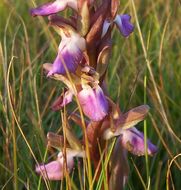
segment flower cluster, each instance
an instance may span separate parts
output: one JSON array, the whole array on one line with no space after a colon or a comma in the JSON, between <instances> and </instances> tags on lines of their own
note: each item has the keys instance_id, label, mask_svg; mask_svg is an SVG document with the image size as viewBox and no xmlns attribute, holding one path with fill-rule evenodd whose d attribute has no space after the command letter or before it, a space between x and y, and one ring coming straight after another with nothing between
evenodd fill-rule
<instances>
[{"instance_id":1,"label":"flower cluster","mask_svg":"<svg viewBox=\"0 0 181 190\"><path fill-rule=\"evenodd\" d=\"M136 155L143 155L147 152L148 155L153 155L157 150L156 146L152 144L148 139L146 147L144 144L144 135L134 127L137 123L143 120L147 114L149 109L148 105L142 105L131 110L126 113L122 113L117 105L110 98L106 88L106 84L104 79L108 68L108 64L112 48L112 44L111 33L114 26L116 26L123 37L128 37L133 32L134 27L130 20L132 16L125 14L118 14L119 0L102 0L102 2L94 0L56 0L56 1L45 4L31 10L31 16L47 16L50 24L61 37L61 41L58 48L58 52L56 57L52 64L47 63L43 65L48 77L63 82L66 86L62 93L54 102L51 107L55 111L62 109L75 98L77 101L86 118L86 133L90 147L90 155L96 168L100 158L97 141L103 142L117 136L117 142L113 152L112 159L121 151L120 159L126 163L126 149ZM62 140L63 136L51 133L47 135L49 147L57 147L60 151L56 160L46 164L38 165L35 171L45 178L51 180L61 180L64 176L64 166L65 164L68 172L72 170L74 163L73 157L85 157L85 150L81 147L85 147L84 140L78 139L71 131L67 120L66 132L67 138ZM83 124L79 113L70 113L69 117L75 122L82 127ZM72 15L68 18L61 17L57 13L68 8L72 9ZM126 171L120 171L122 174L122 178L126 179L127 174ZM113 163L110 169L110 182L114 168ZM101 143L102 149L104 149L105 143ZM66 156L64 155L63 146L66 151ZM66 147L63 143L67 140ZM116 184L109 184L116 187ZM120 165L121 161L116 164Z\"/></svg>"}]
</instances>

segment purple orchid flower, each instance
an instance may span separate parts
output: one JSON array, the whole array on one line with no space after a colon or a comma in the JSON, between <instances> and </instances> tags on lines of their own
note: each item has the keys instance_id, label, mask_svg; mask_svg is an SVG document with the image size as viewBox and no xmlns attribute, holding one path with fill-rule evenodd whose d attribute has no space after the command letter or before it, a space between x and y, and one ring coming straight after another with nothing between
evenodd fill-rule
<instances>
[{"instance_id":1,"label":"purple orchid flower","mask_svg":"<svg viewBox=\"0 0 181 190\"><path fill-rule=\"evenodd\" d=\"M119 130L119 134L116 130L115 135L112 131L111 133L109 128L109 132L104 133L104 139L109 139L116 136L121 136L120 141L123 147L129 151L133 154L139 156L140 156L144 155L146 151L145 152L144 138L144 134L138 130L134 127L131 128ZM147 151L148 155L152 155L158 151L157 147L153 144L151 142L148 138L147 141Z\"/></svg>"},{"instance_id":2,"label":"purple orchid flower","mask_svg":"<svg viewBox=\"0 0 181 190\"><path fill-rule=\"evenodd\" d=\"M103 136L104 139L107 140L114 137L120 137L120 142L124 148L131 152L131 153L139 156L144 155L146 151L145 149L144 134L135 128L134 126L145 118L149 110L149 106L145 105L143 105L135 108L134 108L126 113L125 114L121 114L115 121L115 130L111 130L111 128L108 128L104 131ZM148 138L147 141L147 151L148 155L152 155L157 152L157 147L153 144L151 142Z\"/></svg>"},{"instance_id":3,"label":"purple orchid flower","mask_svg":"<svg viewBox=\"0 0 181 190\"><path fill-rule=\"evenodd\" d=\"M50 76L54 74L60 74L64 75L68 72L66 71L74 73L83 57L83 52L85 49L85 45L86 43L84 38L83 38L78 34L74 32L70 33L69 37L68 35L67 37L62 31L61 34L62 40L59 46L58 53L58 54L52 66L52 68L49 72L47 76Z\"/></svg>"},{"instance_id":4,"label":"purple orchid flower","mask_svg":"<svg viewBox=\"0 0 181 190\"><path fill-rule=\"evenodd\" d=\"M133 32L134 28L133 23L132 25L130 21L131 17L131 16L127 14L123 14L125 15L117 15L114 21L116 24L121 34L125 37L127 37Z\"/></svg>"},{"instance_id":5,"label":"purple orchid flower","mask_svg":"<svg viewBox=\"0 0 181 190\"><path fill-rule=\"evenodd\" d=\"M93 121L99 121L103 119L108 113L108 103L104 94L100 86L98 84L95 88L91 88L91 87L87 85L86 87L81 90L78 94L78 98L80 102L80 104L83 110L84 114L88 117Z\"/></svg>"},{"instance_id":6,"label":"purple orchid flower","mask_svg":"<svg viewBox=\"0 0 181 190\"><path fill-rule=\"evenodd\" d=\"M133 32L134 28L133 23L132 25L130 21L131 17L131 16L127 14L122 15L120 14L121 15L117 15L115 19L114 20L114 21L120 32L124 37L127 37ZM112 23L111 21L107 20L105 20L103 26L102 33L102 37L101 35L102 39L107 32L109 28Z\"/></svg>"},{"instance_id":7,"label":"purple orchid flower","mask_svg":"<svg viewBox=\"0 0 181 190\"><path fill-rule=\"evenodd\" d=\"M144 140L144 134L138 130L134 127L131 128L126 130L124 130L122 131L120 140L124 148L125 148L133 154L138 155L136 156L141 156L145 154L146 150L145 151ZM147 151L148 155L152 155L157 152L157 148L154 144L153 145L149 139L147 141Z\"/></svg>"},{"instance_id":8,"label":"purple orchid flower","mask_svg":"<svg viewBox=\"0 0 181 190\"><path fill-rule=\"evenodd\" d=\"M56 1L48 3L45 4L38 7L34 9L30 9L32 10L30 11L32 16L45 16L57 13L57 12L65 10L68 6L69 7L75 10L79 9L77 7L77 0L56 0Z\"/></svg>"},{"instance_id":9,"label":"purple orchid flower","mask_svg":"<svg viewBox=\"0 0 181 190\"><path fill-rule=\"evenodd\" d=\"M55 180L62 180L64 176L63 167L64 162L65 164L64 160L64 156L63 158L62 152L60 152L56 161L53 161L47 164L43 164L38 166L36 166L36 172L41 175L44 179ZM74 161L72 155L67 154L67 160L66 158L67 164L67 169L69 173L72 169L74 165Z\"/></svg>"}]
</instances>

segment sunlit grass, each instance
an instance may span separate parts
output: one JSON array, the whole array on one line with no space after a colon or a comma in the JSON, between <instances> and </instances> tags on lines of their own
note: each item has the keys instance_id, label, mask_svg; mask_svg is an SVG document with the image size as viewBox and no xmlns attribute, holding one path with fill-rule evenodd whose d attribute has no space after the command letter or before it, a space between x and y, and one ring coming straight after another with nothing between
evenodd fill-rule
<instances>
[{"instance_id":1,"label":"sunlit grass","mask_svg":"<svg viewBox=\"0 0 181 190\"><path fill-rule=\"evenodd\" d=\"M109 159L109 154L102 153L102 159L99 167L105 168L101 173L100 178L95 180L96 171L87 171L92 167L84 160L77 160L75 169L61 184L57 182L44 181L34 173L36 163L46 162L50 159L46 146L46 135L48 131L57 132L62 125L62 121L60 112L52 112L50 108L51 103L61 91L61 84L47 78L43 73L42 64L46 62L54 59L57 47L60 39L50 27L47 27L47 20L42 18L36 19L32 18L29 13L29 9L35 5L32 1L15 0L17 1L1 0L0 6L0 101L0 189L53 189L74 189L100 189L102 185L106 188L106 169L107 159ZM127 40L123 39L115 30L113 38L113 48L112 55L107 76L108 90L113 100L118 102L123 112L135 106L142 105L145 101L151 108L150 113L144 125L143 121L138 127L159 147L158 153L153 157L138 157L128 154L130 170L128 182L125 188L133 190L148 189L160 190L165 189L179 189L181 186L181 172L180 147L181 100L180 96L181 90L181 38L180 23L181 5L178 0L138 1L129 1L123 0L121 3L120 12L131 12L133 22L135 26L135 31ZM44 1L37 1L38 5Z\"/></svg>"}]
</instances>

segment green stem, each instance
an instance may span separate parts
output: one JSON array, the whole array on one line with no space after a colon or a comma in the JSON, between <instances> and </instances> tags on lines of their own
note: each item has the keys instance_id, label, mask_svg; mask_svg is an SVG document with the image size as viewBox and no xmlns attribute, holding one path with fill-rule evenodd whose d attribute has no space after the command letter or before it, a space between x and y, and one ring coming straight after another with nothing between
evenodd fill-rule
<instances>
[{"instance_id":1,"label":"green stem","mask_svg":"<svg viewBox=\"0 0 181 190\"><path fill-rule=\"evenodd\" d=\"M148 121L144 120L144 140L145 154L146 169L147 183L148 188L147 186L148 190L149 188L149 164L148 157L148 153L147 149L148 151L147 138L147 122ZM145 105L147 101L146 100L146 95L147 81L147 74L145 74L144 79L144 103Z\"/></svg>"}]
</instances>

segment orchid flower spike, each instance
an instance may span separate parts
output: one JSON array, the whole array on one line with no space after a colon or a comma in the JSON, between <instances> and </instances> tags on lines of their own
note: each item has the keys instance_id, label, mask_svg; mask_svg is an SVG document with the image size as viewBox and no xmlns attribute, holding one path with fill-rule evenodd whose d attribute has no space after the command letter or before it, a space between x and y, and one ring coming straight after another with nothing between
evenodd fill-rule
<instances>
[{"instance_id":1,"label":"orchid flower spike","mask_svg":"<svg viewBox=\"0 0 181 190\"><path fill-rule=\"evenodd\" d=\"M77 0L56 0L56 1L44 4L36 8L32 9L31 8L31 12L30 10L32 16L46 16L57 13L58 12L65 10L68 6L69 7L77 11L78 7L77 4Z\"/></svg>"}]
</instances>

